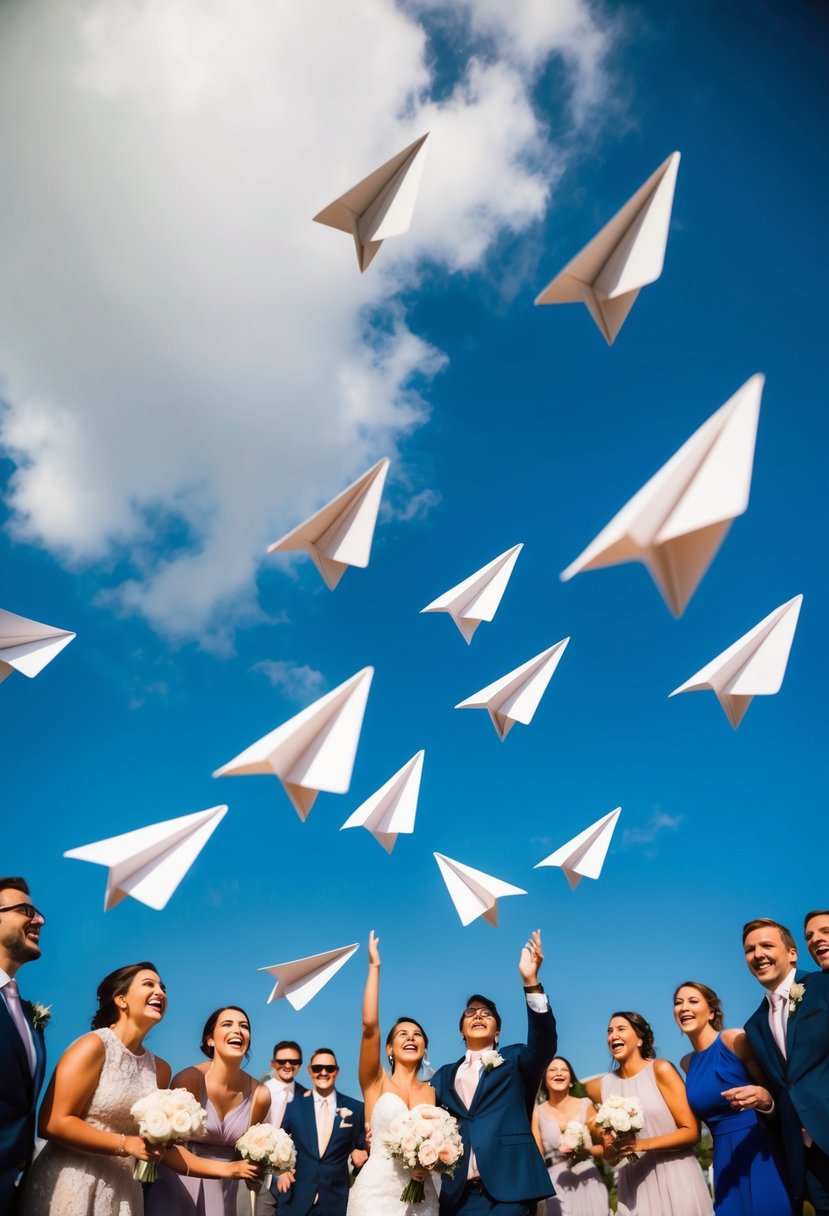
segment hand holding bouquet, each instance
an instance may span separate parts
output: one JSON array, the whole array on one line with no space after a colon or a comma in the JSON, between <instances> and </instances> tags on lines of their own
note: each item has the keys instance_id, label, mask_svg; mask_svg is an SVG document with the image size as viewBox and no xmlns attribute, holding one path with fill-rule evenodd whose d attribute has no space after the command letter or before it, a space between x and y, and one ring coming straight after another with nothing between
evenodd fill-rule
<instances>
[{"instance_id":1,"label":"hand holding bouquet","mask_svg":"<svg viewBox=\"0 0 829 1216\"><path fill-rule=\"evenodd\" d=\"M293 1170L296 1162L296 1150L292 1139L285 1130L269 1123L252 1124L236 1143L235 1148L242 1158L255 1164L266 1167L267 1172L277 1175ZM249 1189L257 1189L259 1184L247 1182Z\"/></svg>"},{"instance_id":2,"label":"hand holding bouquet","mask_svg":"<svg viewBox=\"0 0 829 1216\"><path fill-rule=\"evenodd\" d=\"M570 1121L560 1130L559 1153L571 1164L586 1160L590 1157L592 1142L589 1130L584 1124L578 1121Z\"/></svg>"},{"instance_id":3,"label":"hand holding bouquet","mask_svg":"<svg viewBox=\"0 0 829 1216\"><path fill-rule=\"evenodd\" d=\"M138 1124L138 1135L149 1145L166 1147L178 1141L200 1138L206 1134L207 1113L186 1088L152 1091L133 1105L130 1112ZM153 1161L137 1161L133 1177L142 1182L154 1182L157 1177L157 1164Z\"/></svg>"},{"instance_id":4,"label":"hand holding bouquet","mask_svg":"<svg viewBox=\"0 0 829 1216\"><path fill-rule=\"evenodd\" d=\"M644 1116L639 1102L634 1097L626 1097L620 1094L612 1095L598 1107L595 1123L611 1136L616 1144L629 1144L634 1142L638 1131L641 1131L644 1125ZM633 1162L638 1161L638 1154L632 1152L626 1155L626 1159Z\"/></svg>"},{"instance_id":5,"label":"hand holding bouquet","mask_svg":"<svg viewBox=\"0 0 829 1216\"><path fill-rule=\"evenodd\" d=\"M452 1177L457 1163L463 1154L464 1148L456 1120L444 1109L422 1103L414 1108L392 1126L390 1139L385 1140L385 1148L390 1157L399 1157L409 1169L423 1169ZM406 1186L400 1198L403 1203L415 1204L423 1201L425 1192L423 1181L413 1177Z\"/></svg>"}]
</instances>

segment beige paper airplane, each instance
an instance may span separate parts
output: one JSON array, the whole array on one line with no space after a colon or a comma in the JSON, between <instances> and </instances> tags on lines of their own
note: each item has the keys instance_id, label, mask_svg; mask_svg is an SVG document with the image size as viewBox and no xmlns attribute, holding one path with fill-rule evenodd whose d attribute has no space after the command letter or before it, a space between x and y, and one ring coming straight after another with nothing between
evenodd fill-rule
<instances>
[{"instance_id":1,"label":"beige paper airplane","mask_svg":"<svg viewBox=\"0 0 829 1216\"><path fill-rule=\"evenodd\" d=\"M35 676L67 645L77 636L74 632L65 631L0 609L0 683L15 670L31 678Z\"/></svg>"},{"instance_id":2,"label":"beige paper airplane","mask_svg":"<svg viewBox=\"0 0 829 1216\"><path fill-rule=\"evenodd\" d=\"M493 620L523 544L518 544L496 558L423 608L420 613L447 612L467 642L471 642L473 634L481 622Z\"/></svg>"},{"instance_id":3,"label":"beige paper airplane","mask_svg":"<svg viewBox=\"0 0 829 1216\"><path fill-rule=\"evenodd\" d=\"M336 587L348 566L367 567L379 508L389 463L388 458L383 458L325 506L299 526L268 547L267 552L305 551L310 555L330 590Z\"/></svg>"},{"instance_id":4,"label":"beige paper airplane","mask_svg":"<svg viewBox=\"0 0 829 1216\"><path fill-rule=\"evenodd\" d=\"M214 772L213 777L237 775L273 775L278 777L300 818L305 821L320 791L345 794L349 787L368 695L374 670L367 666L345 682L251 745L232 760Z\"/></svg>"},{"instance_id":5,"label":"beige paper airplane","mask_svg":"<svg viewBox=\"0 0 829 1216\"><path fill-rule=\"evenodd\" d=\"M427 132L356 185L315 216L314 221L351 234L354 239L360 271L365 272L385 238L404 234L409 230L425 161L425 142L428 136Z\"/></svg>"},{"instance_id":6,"label":"beige paper airplane","mask_svg":"<svg viewBox=\"0 0 829 1216\"><path fill-rule=\"evenodd\" d=\"M733 728L737 729L754 695L776 695L782 685L803 599L801 594L776 609L736 642L669 695L674 696L681 693L709 689L715 693Z\"/></svg>"},{"instance_id":7,"label":"beige paper airplane","mask_svg":"<svg viewBox=\"0 0 829 1216\"><path fill-rule=\"evenodd\" d=\"M455 706L456 709L487 709L499 738L503 741L515 723L529 724L570 640L568 636L519 667L479 691Z\"/></svg>"},{"instance_id":8,"label":"beige paper airplane","mask_svg":"<svg viewBox=\"0 0 829 1216\"><path fill-rule=\"evenodd\" d=\"M409 834L414 832L415 820L425 752L421 749L417 754L356 810L342 826L341 830L356 827L365 827L388 853L392 852L399 833Z\"/></svg>"},{"instance_id":9,"label":"beige paper airplane","mask_svg":"<svg viewBox=\"0 0 829 1216\"><path fill-rule=\"evenodd\" d=\"M686 441L668 462L638 491L582 553L560 576L564 582L582 571L637 561L645 565L674 615L680 617L722 543L734 519L746 511L749 501L754 451L764 377L756 373Z\"/></svg>"},{"instance_id":10,"label":"beige paper airplane","mask_svg":"<svg viewBox=\"0 0 829 1216\"><path fill-rule=\"evenodd\" d=\"M497 927L498 921L497 900L507 896L528 894L524 890L435 852L434 857L464 927L480 916L490 924Z\"/></svg>"},{"instance_id":11,"label":"beige paper airplane","mask_svg":"<svg viewBox=\"0 0 829 1216\"><path fill-rule=\"evenodd\" d=\"M627 203L589 243L548 285L535 300L536 305L576 302L584 302L609 345L613 344L641 288L657 280L662 273L680 154L675 151L655 172Z\"/></svg>"},{"instance_id":12,"label":"beige paper airplane","mask_svg":"<svg viewBox=\"0 0 829 1216\"><path fill-rule=\"evenodd\" d=\"M562 868L571 889L575 889L582 877L599 878L616 824L621 812L620 806L592 825L539 863L534 868L550 866Z\"/></svg>"},{"instance_id":13,"label":"beige paper airplane","mask_svg":"<svg viewBox=\"0 0 829 1216\"><path fill-rule=\"evenodd\" d=\"M227 805L219 805L200 812L157 823L65 852L64 857L108 866L104 911L108 910L129 896L156 910L163 909L228 810Z\"/></svg>"},{"instance_id":14,"label":"beige paper airplane","mask_svg":"<svg viewBox=\"0 0 829 1216\"><path fill-rule=\"evenodd\" d=\"M272 990L267 1004L284 997L297 1010L301 1009L322 989L356 952L358 948L357 943L305 958L258 969L273 975L277 981Z\"/></svg>"}]
</instances>

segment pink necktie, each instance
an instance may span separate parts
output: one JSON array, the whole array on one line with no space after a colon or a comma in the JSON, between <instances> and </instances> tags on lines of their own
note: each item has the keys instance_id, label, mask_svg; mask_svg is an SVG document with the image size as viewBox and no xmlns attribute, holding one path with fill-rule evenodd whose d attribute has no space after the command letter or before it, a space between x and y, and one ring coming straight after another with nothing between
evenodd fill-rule
<instances>
[{"instance_id":1,"label":"pink necktie","mask_svg":"<svg viewBox=\"0 0 829 1216\"><path fill-rule=\"evenodd\" d=\"M332 1134L333 1126L333 1117L330 1105L327 1100L322 1102L318 1105L317 1114L318 1148L320 1159L324 1156L326 1150Z\"/></svg>"},{"instance_id":2,"label":"pink necktie","mask_svg":"<svg viewBox=\"0 0 829 1216\"><path fill-rule=\"evenodd\" d=\"M471 1107L478 1084L480 1075L480 1064L481 1052L468 1052L465 1064L461 1066L456 1076L455 1089L467 1107Z\"/></svg>"},{"instance_id":3,"label":"pink necktie","mask_svg":"<svg viewBox=\"0 0 829 1216\"><path fill-rule=\"evenodd\" d=\"M10 979L2 989L8 1010L22 1040L31 1072L34 1074L36 1063L36 1058L31 1034L23 1010L16 980Z\"/></svg>"},{"instance_id":4,"label":"pink necktie","mask_svg":"<svg viewBox=\"0 0 829 1216\"><path fill-rule=\"evenodd\" d=\"M776 992L769 995L771 1009L769 1022L773 1037L784 1059L786 1059L786 1031L784 1021L784 1013L786 997Z\"/></svg>"}]
</instances>

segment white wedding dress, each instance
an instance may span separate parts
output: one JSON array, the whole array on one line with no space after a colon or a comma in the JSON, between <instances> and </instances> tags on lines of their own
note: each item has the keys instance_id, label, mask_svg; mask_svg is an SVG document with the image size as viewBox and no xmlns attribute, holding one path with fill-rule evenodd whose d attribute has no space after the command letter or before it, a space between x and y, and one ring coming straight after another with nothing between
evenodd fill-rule
<instances>
[{"instance_id":1,"label":"white wedding dress","mask_svg":"<svg viewBox=\"0 0 829 1216\"><path fill-rule=\"evenodd\" d=\"M438 1197L431 1174L426 1180L424 1202L417 1204L405 1204L401 1202L401 1196L411 1176L410 1171L399 1158L388 1157L383 1143L389 1137L392 1124L408 1110L402 1098L388 1090L380 1096L374 1108L371 1120L371 1152L367 1162L357 1177L350 1191L346 1216L438 1216Z\"/></svg>"}]
</instances>

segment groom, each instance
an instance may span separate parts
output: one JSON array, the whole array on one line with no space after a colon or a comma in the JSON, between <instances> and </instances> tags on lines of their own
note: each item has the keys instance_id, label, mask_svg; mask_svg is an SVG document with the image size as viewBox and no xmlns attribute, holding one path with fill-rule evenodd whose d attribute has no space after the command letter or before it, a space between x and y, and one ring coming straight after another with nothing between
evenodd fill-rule
<instances>
[{"instance_id":1,"label":"groom","mask_svg":"<svg viewBox=\"0 0 829 1216\"><path fill-rule=\"evenodd\" d=\"M40 957L39 936L45 919L30 902L30 891L24 879L17 877L0 877L0 1216L6 1216L14 1211L16 1178L28 1167L34 1146L35 1109L44 1074L45 1054L42 1029L36 1029L31 1005L20 997L15 976L22 966Z\"/></svg>"},{"instance_id":2,"label":"groom","mask_svg":"<svg viewBox=\"0 0 829 1216\"><path fill-rule=\"evenodd\" d=\"M500 1216L526 1216L540 1199L553 1195L553 1188L530 1129L530 1116L541 1079L557 1048L556 1024L537 974L543 960L540 932L535 931L522 950L519 965L527 1005L528 1025L527 1043L498 1048L501 1020L494 1002L478 994L470 997L459 1024L468 1052L456 1063L441 1067L433 1078L437 1101L458 1120L465 1151L452 1179L443 1179L440 1196L440 1216L483 1216L491 1213Z\"/></svg>"},{"instance_id":3,"label":"groom","mask_svg":"<svg viewBox=\"0 0 829 1216\"><path fill-rule=\"evenodd\" d=\"M785 926L764 917L746 923L743 932L744 955L750 971L766 991L760 1005L744 1027L766 1078L777 1107L785 1152L795 1193L799 1198L805 1191L818 1216L829 1216L829 974L821 972L802 973L796 970L797 950L791 933ZM737 1089L731 1105L740 1104L741 1094Z\"/></svg>"}]
</instances>

